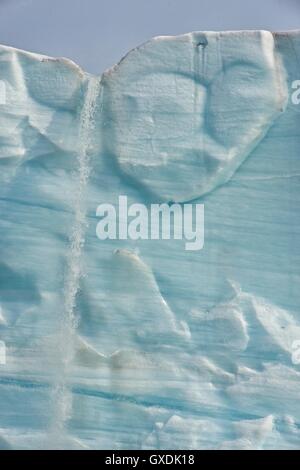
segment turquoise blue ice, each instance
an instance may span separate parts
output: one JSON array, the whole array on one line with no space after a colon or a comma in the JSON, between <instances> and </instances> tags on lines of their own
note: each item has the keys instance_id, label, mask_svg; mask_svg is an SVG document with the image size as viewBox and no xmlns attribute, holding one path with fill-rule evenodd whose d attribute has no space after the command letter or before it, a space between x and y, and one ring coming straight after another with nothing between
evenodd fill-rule
<instances>
[{"instance_id":1,"label":"turquoise blue ice","mask_svg":"<svg viewBox=\"0 0 300 470\"><path fill-rule=\"evenodd\" d=\"M300 33L253 32L201 33L156 38L130 52L120 63L97 78L87 74L68 59L55 59L1 46L0 51L0 405L0 448L35 449L45 448L122 449L292 449L300 447L300 288L300 104L293 98L295 80L300 80ZM129 203L200 203L205 205L205 243L202 251L185 251L184 240L98 240L96 209L100 203L118 204L119 195L127 195Z\"/></svg>"}]
</instances>

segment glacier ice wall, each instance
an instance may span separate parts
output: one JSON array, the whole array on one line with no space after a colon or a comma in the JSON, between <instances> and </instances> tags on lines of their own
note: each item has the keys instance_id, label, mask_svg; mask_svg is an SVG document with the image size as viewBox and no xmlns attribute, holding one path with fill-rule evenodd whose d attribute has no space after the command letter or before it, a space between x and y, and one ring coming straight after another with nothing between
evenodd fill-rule
<instances>
[{"instance_id":1,"label":"glacier ice wall","mask_svg":"<svg viewBox=\"0 0 300 470\"><path fill-rule=\"evenodd\" d=\"M0 344L5 346L6 358L0 365L0 448L167 449L213 449L300 448L300 366L293 359L293 344L300 339L299 295L300 249L298 238L300 214L299 108L288 97L292 81L299 79L300 34L296 32L272 34L263 30L250 32L194 33L181 36L156 38L129 53L120 63L99 77L90 76L69 60L51 58L1 46L0 51L0 179ZM185 252L183 240L99 240L96 235L96 208L101 202L117 204L119 194L127 194L129 202L149 203L199 201L205 204L205 244L202 251Z\"/></svg>"}]
</instances>

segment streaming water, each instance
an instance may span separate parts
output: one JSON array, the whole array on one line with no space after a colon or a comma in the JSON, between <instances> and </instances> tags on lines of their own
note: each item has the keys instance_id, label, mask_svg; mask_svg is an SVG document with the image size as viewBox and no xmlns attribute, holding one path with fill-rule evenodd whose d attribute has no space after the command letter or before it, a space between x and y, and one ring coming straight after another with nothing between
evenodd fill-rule
<instances>
[{"instance_id":1,"label":"streaming water","mask_svg":"<svg viewBox=\"0 0 300 470\"><path fill-rule=\"evenodd\" d=\"M55 374L53 392L53 403L54 407L50 432L50 445L54 448L61 447L67 435L66 430L66 424L71 415L72 401L72 392L69 386L69 379L74 353L74 344L77 326L76 313L75 315L76 299L82 274L81 257L85 239L85 233L87 228L86 211L84 196L91 169L90 161L92 136L95 125L95 115L100 87L100 79L95 77L88 77L84 101L80 115L76 172L76 191L74 203L74 221L70 236L70 245L67 260L67 266L64 289L64 302L58 341L59 364Z\"/></svg>"}]
</instances>

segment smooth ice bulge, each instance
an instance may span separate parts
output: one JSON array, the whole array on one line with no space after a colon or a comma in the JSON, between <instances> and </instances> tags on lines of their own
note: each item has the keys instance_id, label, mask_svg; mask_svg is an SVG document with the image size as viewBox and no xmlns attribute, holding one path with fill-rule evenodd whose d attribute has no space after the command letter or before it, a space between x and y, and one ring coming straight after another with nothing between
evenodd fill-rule
<instances>
[{"instance_id":1,"label":"smooth ice bulge","mask_svg":"<svg viewBox=\"0 0 300 470\"><path fill-rule=\"evenodd\" d=\"M103 105L108 118L105 122L105 136L108 150L116 159L123 171L163 199L174 201L185 201L201 196L227 181L265 134L274 121L284 109L287 98L285 74L274 46L273 35L268 31L229 34L217 33L192 33L176 38L156 38L128 54L119 65L105 73L103 79L104 100ZM238 40L240 47L234 47Z\"/></svg>"},{"instance_id":2,"label":"smooth ice bulge","mask_svg":"<svg viewBox=\"0 0 300 470\"><path fill-rule=\"evenodd\" d=\"M91 76L67 59L56 59L0 46L0 347L0 448L151 449L238 449L299 448L300 327L299 308L300 245L298 239L300 215L299 104L288 97L299 77L299 32L273 34L265 31L214 33L195 32L181 36L156 38L130 52L120 63L99 77ZM201 250L184 250L184 240L116 237L99 240L97 234L99 204L116 206L122 194L130 204L140 204L148 210L151 204L192 202L205 205L204 244Z\"/></svg>"}]
</instances>

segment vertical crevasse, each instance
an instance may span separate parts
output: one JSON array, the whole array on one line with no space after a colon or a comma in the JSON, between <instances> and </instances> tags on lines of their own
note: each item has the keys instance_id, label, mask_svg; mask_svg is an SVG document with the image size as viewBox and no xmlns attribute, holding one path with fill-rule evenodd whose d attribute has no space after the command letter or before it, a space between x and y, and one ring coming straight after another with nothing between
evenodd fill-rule
<instances>
[{"instance_id":1,"label":"vertical crevasse","mask_svg":"<svg viewBox=\"0 0 300 470\"><path fill-rule=\"evenodd\" d=\"M85 94L79 119L78 148L76 155L76 167L74 205L73 209L74 215L74 221L70 233L70 244L67 256L67 264L64 288L64 298L58 342L59 365L55 374L53 392L53 401L54 409L50 432L51 436L50 443L51 447L60 447L67 437L66 428L66 422L70 418L72 405L72 392L69 386L69 378L74 352L74 344L77 326L76 313L75 315L76 299L82 274L81 257L85 241L85 233L87 228L86 207L84 197L91 169L90 159L93 130L95 126L95 116L101 81L100 77L87 76Z\"/></svg>"}]
</instances>

